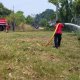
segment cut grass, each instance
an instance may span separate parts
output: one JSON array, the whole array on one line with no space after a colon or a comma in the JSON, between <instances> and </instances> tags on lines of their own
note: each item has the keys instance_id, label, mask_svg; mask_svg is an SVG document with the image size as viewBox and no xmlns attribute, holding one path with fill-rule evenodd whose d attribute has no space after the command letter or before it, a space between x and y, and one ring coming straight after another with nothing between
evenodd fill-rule
<instances>
[{"instance_id":1,"label":"cut grass","mask_svg":"<svg viewBox=\"0 0 80 80\"><path fill-rule=\"evenodd\" d=\"M53 45L50 45L47 47L44 46L52 34L52 32L50 32L44 31L46 32L41 31L38 31L34 32L9 32L11 33L0 32L0 80L80 80L80 44L77 39L76 35L75 35L72 33L64 33L63 36L61 47L58 49L53 48Z\"/></svg>"}]
</instances>

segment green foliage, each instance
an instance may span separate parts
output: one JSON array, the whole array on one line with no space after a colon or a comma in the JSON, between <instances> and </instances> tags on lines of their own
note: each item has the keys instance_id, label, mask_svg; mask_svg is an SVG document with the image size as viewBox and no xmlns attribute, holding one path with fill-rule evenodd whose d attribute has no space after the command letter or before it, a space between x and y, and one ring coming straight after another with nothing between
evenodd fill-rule
<instances>
[{"instance_id":1,"label":"green foliage","mask_svg":"<svg viewBox=\"0 0 80 80\"><path fill-rule=\"evenodd\" d=\"M80 42L80 30L79 28L76 32L77 37Z\"/></svg>"},{"instance_id":2,"label":"green foliage","mask_svg":"<svg viewBox=\"0 0 80 80\"><path fill-rule=\"evenodd\" d=\"M7 19L9 23L13 23L13 21L16 25L17 26L21 24L21 23L25 23L25 16L24 16L22 11L19 11L15 13L11 13L7 18Z\"/></svg>"},{"instance_id":3,"label":"green foliage","mask_svg":"<svg viewBox=\"0 0 80 80\"><path fill-rule=\"evenodd\" d=\"M0 17L2 17L2 18L7 16L10 15L10 14L12 11L4 7L4 6L1 2L0 5Z\"/></svg>"},{"instance_id":4,"label":"green foliage","mask_svg":"<svg viewBox=\"0 0 80 80\"><path fill-rule=\"evenodd\" d=\"M73 16L72 11L72 1L64 0L61 4L61 8L59 10L60 17L63 22L69 22L70 23Z\"/></svg>"},{"instance_id":5,"label":"green foliage","mask_svg":"<svg viewBox=\"0 0 80 80\"><path fill-rule=\"evenodd\" d=\"M39 23L40 25L46 27L48 23L46 19L41 19Z\"/></svg>"},{"instance_id":6,"label":"green foliage","mask_svg":"<svg viewBox=\"0 0 80 80\"><path fill-rule=\"evenodd\" d=\"M36 15L35 20L37 22L38 22L42 19L46 19L48 21L53 20L55 17L55 12L53 10L49 9L45 10L45 11L41 13Z\"/></svg>"},{"instance_id":7,"label":"green foliage","mask_svg":"<svg viewBox=\"0 0 80 80\"><path fill-rule=\"evenodd\" d=\"M59 0L48 0L49 2L54 4L55 5L59 3L61 1Z\"/></svg>"},{"instance_id":8,"label":"green foliage","mask_svg":"<svg viewBox=\"0 0 80 80\"><path fill-rule=\"evenodd\" d=\"M13 22L17 25L20 25L21 23L25 23L25 16L24 16L22 11L19 11L15 13L13 11L9 10L8 9L4 7L2 3L0 3L0 17L3 17L1 18L6 17L8 21L8 22L12 24Z\"/></svg>"},{"instance_id":9,"label":"green foliage","mask_svg":"<svg viewBox=\"0 0 80 80\"><path fill-rule=\"evenodd\" d=\"M35 24L36 22L39 26L43 26L47 29L49 29L50 28L48 23L49 21L53 21L55 18L55 12L53 10L49 9L45 10L45 11L41 13L36 15L35 20Z\"/></svg>"},{"instance_id":10,"label":"green foliage","mask_svg":"<svg viewBox=\"0 0 80 80\"><path fill-rule=\"evenodd\" d=\"M11 23L12 22L14 17L14 13L11 13L10 15L6 17L9 23Z\"/></svg>"},{"instance_id":11,"label":"green foliage","mask_svg":"<svg viewBox=\"0 0 80 80\"><path fill-rule=\"evenodd\" d=\"M34 22L34 18L29 15L28 17L27 15L26 22L28 24L32 24Z\"/></svg>"},{"instance_id":12,"label":"green foliage","mask_svg":"<svg viewBox=\"0 0 80 80\"><path fill-rule=\"evenodd\" d=\"M58 9L57 14L58 12L58 18L62 20L64 22L70 22L68 23L72 22L72 19L76 17L77 14L80 15L80 0L48 0L48 1L56 6L57 5L58 5Z\"/></svg>"},{"instance_id":13,"label":"green foliage","mask_svg":"<svg viewBox=\"0 0 80 80\"><path fill-rule=\"evenodd\" d=\"M16 24L16 25L20 25L21 23L25 23L25 18L22 11L19 11L15 13L14 17Z\"/></svg>"},{"instance_id":14,"label":"green foliage","mask_svg":"<svg viewBox=\"0 0 80 80\"><path fill-rule=\"evenodd\" d=\"M80 15L80 0L76 0L78 1L75 1L75 9L77 14Z\"/></svg>"},{"instance_id":15,"label":"green foliage","mask_svg":"<svg viewBox=\"0 0 80 80\"><path fill-rule=\"evenodd\" d=\"M50 24L47 24L47 27L44 29L48 31L53 31L54 30L53 26L50 26Z\"/></svg>"}]
</instances>

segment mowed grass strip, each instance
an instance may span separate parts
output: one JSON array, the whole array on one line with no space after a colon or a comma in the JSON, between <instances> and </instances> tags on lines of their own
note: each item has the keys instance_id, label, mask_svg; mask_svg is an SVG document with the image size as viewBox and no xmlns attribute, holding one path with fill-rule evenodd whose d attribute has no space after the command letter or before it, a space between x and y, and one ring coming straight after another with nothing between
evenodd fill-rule
<instances>
[{"instance_id":1,"label":"mowed grass strip","mask_svg":"<svg viewBox=\"0 0 80 80\"><path fill-rule=\"evenodd\" d=\"M54 48L52 43L49 46L45 47L45 45L53 33L54 32L42 31L36 31L34 32L11 32L7 33L3 32L0 32L0 80L80 80L80 43L77 39L76 35L73 34L75 33L64 33L63 36L61 46L59 49Z\"/></svg>"}]
</instances>

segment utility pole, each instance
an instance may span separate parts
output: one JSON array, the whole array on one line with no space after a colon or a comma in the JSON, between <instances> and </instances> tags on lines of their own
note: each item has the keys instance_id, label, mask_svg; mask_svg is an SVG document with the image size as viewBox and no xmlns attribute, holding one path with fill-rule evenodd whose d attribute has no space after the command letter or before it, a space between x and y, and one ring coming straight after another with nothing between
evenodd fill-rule
<instances>
[{"instance_id":1,"label":"utility pole","mask_svg":"<svg viewBox=\"0 0 80 80\"><path fill-rule=\"evenodd\" d=\"M56 20L58 20L58 4L54 5L56 6Z\"/></svg>"},{"instance_id":2,"label":"utility pole","mask_svg":"<svg viewBox=\"0 0 80 80\"><path fill-rule=\"evenodd\" d=\"M15 21L14 10L14 4L13 6L13 17L12 26L14 32L15 30Z\"/></svg>"}]
</instances>

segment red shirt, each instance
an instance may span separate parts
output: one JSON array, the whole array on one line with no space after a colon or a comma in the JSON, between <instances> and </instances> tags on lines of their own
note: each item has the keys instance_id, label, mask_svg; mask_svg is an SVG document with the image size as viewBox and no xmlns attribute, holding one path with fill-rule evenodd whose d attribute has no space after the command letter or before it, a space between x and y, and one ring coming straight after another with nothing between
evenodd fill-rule
<instances>
[{"instance_id":1,"label":"red shirt","mask_svg":"<svg viewBox=\"0 0 80 80\"><path fill-rule=\"evenodd\" d=\"M9 30L10 28L10 26L8 25L6 25L6 30Z\"/></svg>"},{"instance_id":2,"label":"red shirt","mask_svg":"<svg viewBox=\"0 0 80 80\"><path fill-rule=\"evenodd\" d=\"M57 34L62 34L62 28L65 26L61 23L57 23L55 26L55 28L56 28L58 24L58 27L56 31Z\"/></svg>"}]
</instances>

